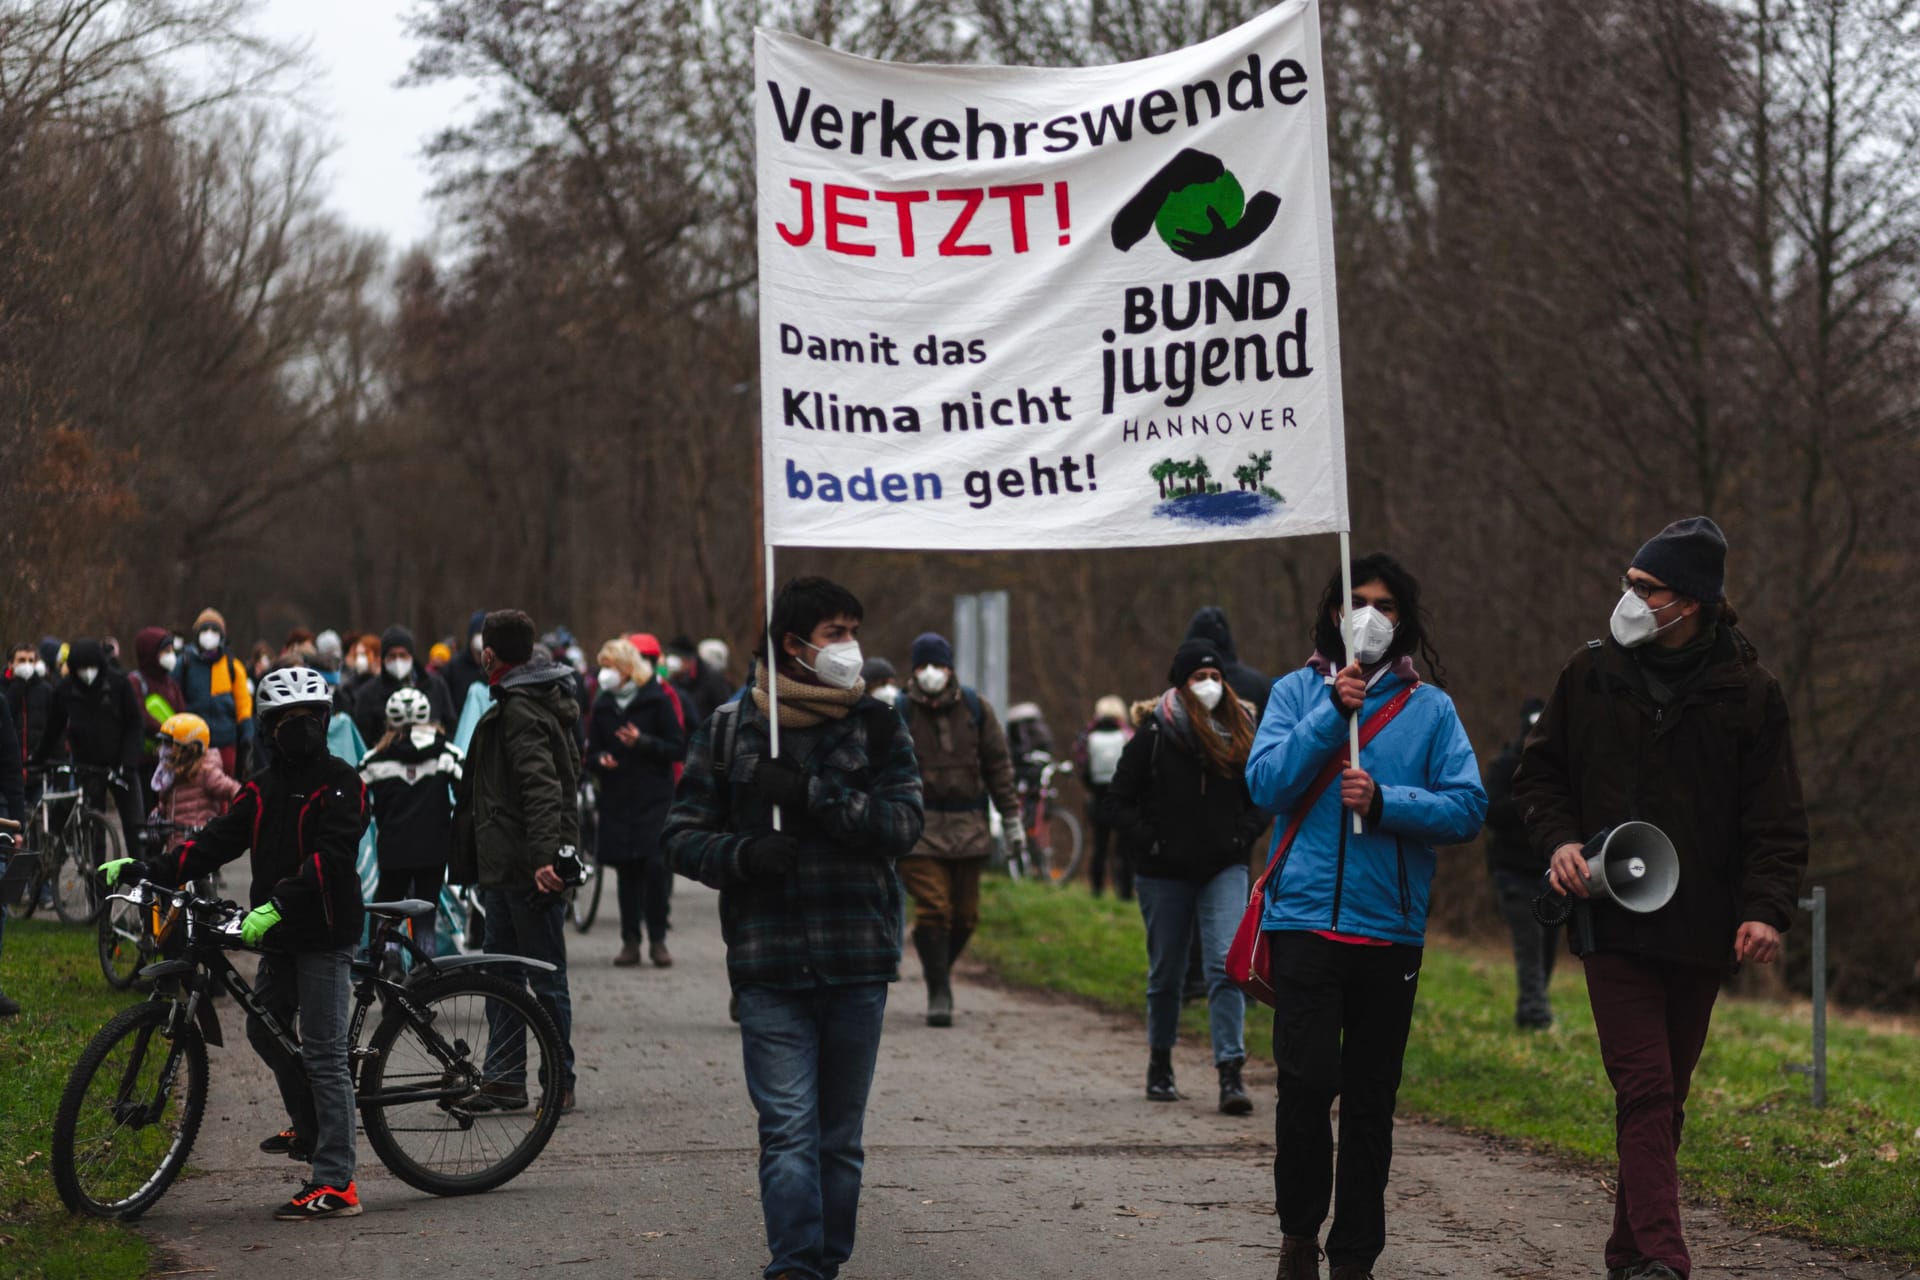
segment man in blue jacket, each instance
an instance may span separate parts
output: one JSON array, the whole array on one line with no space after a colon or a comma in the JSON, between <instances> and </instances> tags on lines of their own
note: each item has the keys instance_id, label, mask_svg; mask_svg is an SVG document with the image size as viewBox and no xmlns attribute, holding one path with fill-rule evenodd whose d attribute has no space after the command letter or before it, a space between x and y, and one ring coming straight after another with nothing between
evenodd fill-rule
<instances>
[{"instance_id":1,"label":"man in blue jacket","mask_svg":"<svg viewBox=\"0 0 1920 1280\"><path fill-rule=\"evenodd\" d=\"M1336 1206L1325 1250L1333 1280L1366 1280L1385 1243L1384 1195L1391 1161L1393 1115L1422 957L1435 846L1465 843L1479 832L1487 802L1473 749L1449 697L1441 689L1444 673L1427 639L1417 580L1391 557L1378 553L1354 560L1350 601L1337 573L1327 587L1316 620L1316 651L1307 666L1276 681L1246 766L1254 803L1279 815L1275 855L1285 860L1268 880L1262 927L1269 941L1275 991L1274 1052L1278 1071L1276 1201L1283 1234L1278 1280L1318 1280L1321 1225ZM1336 672L1345 611L1352 611L1355 660ZM1361 767L1344 767L1350 716L1362 724ZM1340 1098L1339 1160L1335 1169L1330 1107ZM1422 683L1411 661L1418 652L1435 683Z\"/></svg>"}]
</instances>

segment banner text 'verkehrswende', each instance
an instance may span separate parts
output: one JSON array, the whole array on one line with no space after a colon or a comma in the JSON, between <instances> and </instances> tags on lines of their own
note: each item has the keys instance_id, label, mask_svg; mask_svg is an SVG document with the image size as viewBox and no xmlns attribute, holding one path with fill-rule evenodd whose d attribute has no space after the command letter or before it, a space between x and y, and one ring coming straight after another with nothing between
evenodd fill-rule
<instances>
[{"instance_id":1,"label":"banner text 'verkehrswende'","mask_svg":"<svg viewBox=\"0 0 1920 1280\"><path fill-rule=\"evenodd\" d=\"M1307 71L1297 60L1281 58L1264 67L1259 54L1249 54L1246 64L1221 80L1203 79L1043 120L999 120L987 118L977 107L966 107L961 118L903 112L892 98L883 97L869 107L835 104L816 97L810 85L786 86L771 78L766 81L782 138L789 144L906 161L967 162L1042 154L1055 155L1131 141L1138 131L1149 136L1167 135L1177 128L1195 128L1227 114L1298 105L1307 99Z\"/></svg>"}]
</instances>

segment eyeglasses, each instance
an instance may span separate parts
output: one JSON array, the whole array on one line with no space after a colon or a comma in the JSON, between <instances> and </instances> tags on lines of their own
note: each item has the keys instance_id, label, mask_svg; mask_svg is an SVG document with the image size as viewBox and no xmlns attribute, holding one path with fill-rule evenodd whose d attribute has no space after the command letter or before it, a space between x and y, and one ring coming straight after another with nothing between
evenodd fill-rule
<instances>
[{"instance_id":1,"label":"eyeglasses","mask_svg":"<svg viewBox=\"0 0 1920 1280\"><path fill-rule=\"evenodd\" d=\"M1656 594L1673 592L1672 588L1664 585L1632 580L1623 575L1619 580L1619 587L1623 594L1630 592L1644 602L1649 600Z\"/></svg>"}]
</instances>

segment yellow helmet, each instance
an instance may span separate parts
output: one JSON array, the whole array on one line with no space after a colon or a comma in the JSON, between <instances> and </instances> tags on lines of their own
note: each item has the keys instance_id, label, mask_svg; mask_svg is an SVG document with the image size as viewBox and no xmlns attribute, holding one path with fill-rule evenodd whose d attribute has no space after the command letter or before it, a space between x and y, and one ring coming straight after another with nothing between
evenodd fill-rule
<instances>
[{"instance_id":1,"label":"yellow helmet","mask_svg":"<svg viewBox=\"0 0 1920 1280\"><path fill-rule=\"evenodd\" d=\"M166 719L160 727L161 735L180 745L196 742L203 748L210 747L210 730L206 721L200 716L190 713L177 713Z\"/></svg>"}]
</instances>

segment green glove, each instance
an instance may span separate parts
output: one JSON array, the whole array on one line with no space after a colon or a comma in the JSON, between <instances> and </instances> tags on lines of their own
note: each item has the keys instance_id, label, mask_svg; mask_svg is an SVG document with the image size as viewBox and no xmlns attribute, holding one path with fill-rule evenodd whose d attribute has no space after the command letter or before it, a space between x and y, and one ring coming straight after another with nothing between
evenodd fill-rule
<instances>
[{"instance_id":1,"label":"green glove","mask_svg":"<svg viewBox=\"0 0 1920 1280\"><path fill-rule=\"evenodd\" d=\"M276 903L271 901L248 912L242 921L241 936L247 946L258 946L264 935L281 921L282 915Z\"/></svg>"},{"instance_id":2,"label":"green glove","mask_svg":"<svg viewBox=\"0 0 1920 1280\"><path fill-rule=\"evenodd\" d=\"M123 857L100 864L98 872L104 879L105 883L110 887L117 885L121 876L127 869L136 865L138 860L128 857Z\"/></svg>"}]
</instances>

